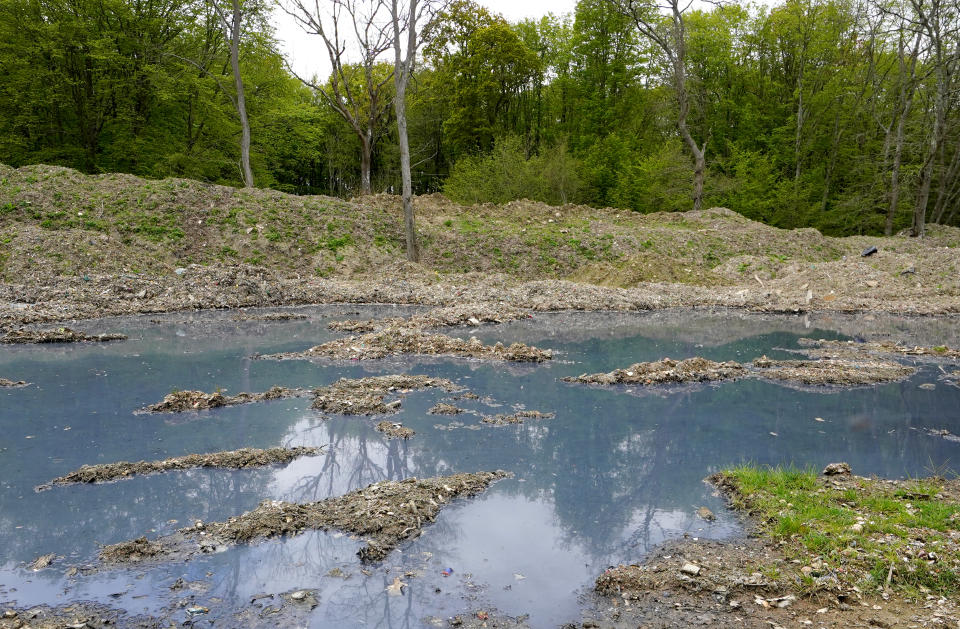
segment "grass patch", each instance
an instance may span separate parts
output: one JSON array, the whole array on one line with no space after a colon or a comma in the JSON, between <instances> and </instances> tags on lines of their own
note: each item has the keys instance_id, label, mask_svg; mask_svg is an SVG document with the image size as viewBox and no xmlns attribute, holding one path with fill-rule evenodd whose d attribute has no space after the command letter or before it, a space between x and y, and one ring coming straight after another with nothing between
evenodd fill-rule
<instances>
[{"instance_id":1,"label":"grass patch","mask_svg":"<svg viewBox=\"0 0 960 629\"><path fill-rule=\"evenodd\" d=\"M866 592L892 587L911 597L919 598L931 593L940 596L953 596L960 592L960 507L952 490L946 491L947 483L957 483L937 478L896 482L848 476L820 477L814 470L777 467L740 466L720 472L713 479L728 495L733 507L747 512L757 519L762 533L781 545L789 559L814 568L808 575L812 584L835 580L849 587L858 586Z\"/></svg>"}]
</instances>

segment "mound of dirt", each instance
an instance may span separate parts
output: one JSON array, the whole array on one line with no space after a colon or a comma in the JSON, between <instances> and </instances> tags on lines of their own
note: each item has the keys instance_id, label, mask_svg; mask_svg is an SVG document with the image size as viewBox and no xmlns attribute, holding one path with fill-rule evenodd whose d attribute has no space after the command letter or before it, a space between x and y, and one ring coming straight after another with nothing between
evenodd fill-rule
<instances>
[{"instance_id":1,"label":"mound of dirt","mask_svg":"<svg viewBox=\"0 0 960 629\"><path fill-rule=\"evenodd\" d=\"M515 343L507 347L500 343L490 346L485 345L474 337L467 341L441 334L432 334L394 327L389 329L327 342L302 352L297 352L257 356L263 359L304 359L321 358L345 360L368 360L403 355L448 355L482 359L521 362L543 362L552 358L552 351Z\"/></svg>"},{"instance_id":2,"label":"mound of dirt","mask_svg":"<svg viewBox=\"0 0 960 629\"><path fill-rule=\"evenodd\" d=\"M673 383L707 382L738 379L748 375L746 369L740 364L732 361L721 363L698 357L677 361L667 358L654 362L636 363L625 369L618 369L611 372L563 378L563 381L602 385L629 384L655 385Z\"/></svg>"},{"instance_id":3,"label":"mound of dirt","mask_svg":"<svg viewBox=\"0 0 960 629\"><path fill-rule=\"evenodd\" d=\"M756 374L760 377L773 380L794 382L804 385L826 385L855 386L903 380L916 373L916 369L893 362L865 359L857 360L827 359L810 361L790 360L772 360L764 356L754 360L752 364L757 370Z\"/></svg>"},{"instance_id":4,"label":"mound of dirt","mask_svg":"<svg viewBox=\"0 0 960 629\"><path fill-rule=\"evenodd\" d=\"M139 475L199 468L244 469L286 463L303 456L314 456L322 453L323 449L319 447L296 447L292 448L257 449L245 448L237 450L204 454L194 454L157 461L122 462L92 465L85 465L78 469L37 487L36 491L50 490L53 486L81 483L100 483L129 478L135 475Z\"/></svg>"},{"instance_id":5,"label":"mound of dirt","mask_svg":"<svg viewBox=\"0 0 960 629\"><path fill-rule=\"evenodd\" d=\"M476 303L435 308L423 314L414 315L406 319L398 318L335 321L328 324L330 330L354 333L363 333L394 328L402 328L412 330L422 330L456 326L478 326L484 323L500 323L528 318L532 316L528 311L501 302L497 303Z\"/></svg>"},{"instance_id":6,"label":"mound of dirt","mask_svg":"<svg viewBox=\"0 0 960 629\"><path fill-rule=\"evenodd\" d=\"M305 396L307 391L276 386L265 392L259 393L252 393L242 392L234 396L226 395L220 392L208 393L200 391L176 391L169 394L159 403L147 407L141 412L160 413L176 413L194 410L202 410L285 398Z\"/></svg>"},{"instance_id":7,"label":"mound of dirt","mask_svg":"<svg viewBox=\"0 0 960 629\"><path fill-rule=\"evenodd\" d=\"M797 342L804 348L802 353L815 357L829 357L854 354L916 356L955 359L960 358L960 351L946 346L927 347L917 346L906 346L887 341L864 342L800 338Z\"/></svg>"},{"instance_id":8,"label":"mound of dirt","mask_svg":"<svg viewBox=\"0 0 960 629\"><path fill-rule=\"evenodd\" d=\"M208 548L249 542L272 537L297 534L307 530L324 530L335 529L361 536L368 544L357 553L363 561L381 561L402 542L419 536L425 524L433 522L442 508L456 498L471 497L484 492L493 482L511 476L506 471L495 471L422 479L411 478L401 481L383 481L341 496L313 503L291 503L279 501L265 501L253 510L223 522L214 522L181 529L176 533L151 542L143 538L104 547L99 555L104 563L131 563L151 559L177 559L186 560Z\"/></svg>"},{"instance_id":9,"label":"mound of dirt","mask_svg":"<svg viewBox=\"0 0 960 629\"><path fill-rule=\"evenodd\" d=\"M420 376L398 375L388 375L356 379L341 379L331 385L315 389L312 408L326 412L347 415L363 415L388 414L396 412L401 406L400 400L384 403L386 395L400 395L428 388L441 388L450 392L462 389L450 380Z\"/></svg>"},{"instance_id":10,"label":"mound of dirt","mask_svg":"<svg viewBox=\"0 0 960 629\"><path fill-rule=\"evenodd\" d=\"M378 431L385 434L390 439L409 439L415 435L415 431L399 423L387 421L382 421L377 424L376 429Z\"/></svg>"},{"instance_id":11,"label":"mound of dirt","mask_svg":"<svg viewBox=\"0 0 960 629\"><path fill-rule=\"evenodd\" d=\"M541 420L544 419L551 419L555 417L555 413L545 413L535 410L525 410L510 414L500 414L484 417L481 421L486 424L498 426L522 424L527 419Z\"/></svg>"},{"instance_id":12,"label":"mound of dirt","mask_svg":"<svg viewBox=\"0 0 960 629\"><path fill-rule=\"evenodd\" d=\"M458 415L464 413L466 410L450 404L440 402L427 411L429 412L427 413L439 415Z\"/></svg>"},{"instance_id":13,"label":"mound of dirt","mask_svg":"<svg viewBox=\"0 0 960 629\"><path fill-rule=\"evenodd\" d=\"M33 330L21 328L8 331L4 336L0 337L0 343L13 344L73 343L78 342L105 342L119 340L126 340L128 336L121 334L108 334L90 335L64 327L53 330Z\"/></svg>"},{"instance_id":14,"label":"mound of dirt","mask_svg":"<svg viewBox=\"0 0 960 629\"><path fill-rule=\"evenodd\" d=\"M30 384L25 381L12 381L4 378L0 378L0 388L18 388L27 386Z\"/></svg>"}]
</instances>

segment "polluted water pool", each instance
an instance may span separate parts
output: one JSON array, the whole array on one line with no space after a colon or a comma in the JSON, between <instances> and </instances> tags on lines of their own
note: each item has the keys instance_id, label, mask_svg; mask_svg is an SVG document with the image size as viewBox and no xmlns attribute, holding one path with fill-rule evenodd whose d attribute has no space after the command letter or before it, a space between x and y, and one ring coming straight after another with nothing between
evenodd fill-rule
<instances>
[{"instance_id":1,"label":"polluted water pool","mask_svg":"<svg viewBox=\"0 0 960 629\"><path fill-rule=\"evenodd\" d=\"M612 371L635 363L700 356L717 362L802 358L800 338L889 340L909 345L960 345L958 320L841 315L773 316L724 311L668 311L645 313L545 313L502 324L437 330L457 337L525 344L553 350L552 359L536 364L443 357L394 356L379 360L263 360L255 357L297 351L348 335L327 329L333 320L409 316L422 309L349 305L266 311L297 315L238 318L231 312L180 313L70 323L88 334L125 334L128 339L104 344L20 345L0 348L0 376L28 385L0 389L0 604L22 608L84 601L181 624L280 626L269 614L293 593L307 603L296 627L411 627L477 609L494 609L511 616L527 615L531 627L555 627L577 619L595 578L611 565L640 561L659 543L685 536L720 540L745 534L742 525L703 478L724 467L744 462L819 467L844 460L860 475L919 476L960 462L960 443L944 437L960 433L960 389L942 376L957 366L913 355L894 358L917 372L899 381L851 388L802 386L754 378L699 384L594 386L562 381L567 377ZM336 497L378 482L500 470L511 473L479 494L454 500L381 561L360 562L364 538L336 529L214 547L208 554L116 566L99 561L103 546L140 538L159 539L187 526L225 521L270 500L306 503ZM455 384L386 392L387 415L345 415L314 408L309 394L181 413L139 413L174 391L263 392L277 386L308 391L339 380L396 374L423 375ZM88 464L156 460L241 449L323 447L279 464L238 470L198 468L138 476L112 482L35 488ZM413 430L410 439L391 438L384 421ZM716 518L702 518L705 506Z\"/></svg>"}]
</instances>

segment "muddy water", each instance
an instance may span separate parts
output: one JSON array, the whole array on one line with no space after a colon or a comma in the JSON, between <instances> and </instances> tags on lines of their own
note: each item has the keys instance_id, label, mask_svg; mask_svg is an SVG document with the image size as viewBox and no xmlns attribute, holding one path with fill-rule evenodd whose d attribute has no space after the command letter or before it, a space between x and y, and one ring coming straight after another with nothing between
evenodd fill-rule
<instances>
[{"instance_id":1,"label":"muddy water","mask_svg":"<svg viewBox=\"0 0 960 629\"><path fill-rule=\"evenodd\" d=\"M859 335L925 345L960 345L960 321L863 317L776 317L734 313L556 314L472 331L483 341L519 341L557 350L555 361L542 365L510 365L441 358L344 363L249 360L251 354L296 351L339 336L325 329L329 320L404 315L412 309L342 306L295 310L311 317L305 321L236 322L232 313L154 316L87 322L75 326L89 333L121 332L130 340L102 345L0 348L0 376L34 383L29 388L0 390L0 602L23 606L88 600L186 621L183 600L210 608L203 620L230 627L230 616L257 595L314 587L321 603L309 616L312 627L421 626L422 618L493 606L510 615L529 614L532 627L550 627L579 618L577 597L606 566L642 558L658 542L684 535L719 539L743 532L701 479L722 466L743 462L821 466L844 459L859 473L897 477L924 474L933 466L960 466L960 445L913 429L944 428L960 435L960 389L940 383L937 364L918 361L919 373L907 382L845 391L804 391L755 380L680 389L595 388L561 383L558 378L668 357L747 361L761 354L788 359L798 337L848 338ZM482 496L446 509L424 534L363 574L355 554L362 543L337 533L315 533L233 549L191 561L65 577L70 566L94 565L99 545L166 533L197 520L220 520L254 507L263 499L315 501L382 480L501 468L515 473ZM454 403L477 413L453 417L428 415L428 409L451 394L433 390L409 393L399 414L390 417L417 431L411 441L388 440L374 429L378 418L324 417L302 398L167 416L133 414L175 389L262 391L274 385L312 388L341 378L405 372L448 378L482 396ZM328 444L327 455L300 459L284 467L242 471L202 470L145 477L105 485L60 487L37 495L32 488L83 464L168 457L221 450ZM555 413L556 418L503 427L480 425L480 417L522 408ZM50 568L34 573L24 565L50 551L59 556ZM390 596L384 589L398 576L408 585L403 596ZM695 516L701 505L719 515L709 524ZM173 591L168 588L180 577L194 585ZM466 426L440 430L456 420Z\"/></svg>"}]
</instances>

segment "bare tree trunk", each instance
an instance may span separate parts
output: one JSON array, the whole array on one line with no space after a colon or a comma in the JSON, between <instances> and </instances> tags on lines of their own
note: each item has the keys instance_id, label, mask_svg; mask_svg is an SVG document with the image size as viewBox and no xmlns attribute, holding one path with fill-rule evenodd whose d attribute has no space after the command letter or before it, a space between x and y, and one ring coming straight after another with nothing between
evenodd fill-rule
<instances>
[{"instance_id":1,"label":"bare tree trunk","mask_svg":"<svg viewBox=\"0 0 960 629\"><path fill-rule=\"evenodd\" d=\"M371 178L372 158L372 143L369 137L361 135L361 176L360 191L361 195L368 195L372 194Z\"/></svg>"},{"instance_id":2,"label":"bare tree trunk","mask_svg":"<svg viewBox=\"0 0 960 629\"><path fill-rule=\"evenodd\" d=\"M397 123L402 183L402 195L407 259L412 262L419 262L420 255L416 232L414 210L412 198L412 184L409 143L406 113L406 91L414 67L418 42L417 21L420 9L418 0L409 0L405 23L407 39L407 47L404 55L402 40L401 13L398 0L391 0L391 14L394 37L393 42L395 54L394 78L396 91L394 105Z\"/></svg>"},{"instance_id":3,"label":"bare tree trunk","mask_svg":"<svg viewBox=\"0 0 960 629\"><path fill-rule=\"evenodd\" d=\"M254 179L250 163L250 154L251 132L245 102L245 91L239 64L239 51L241 31L242 11L238 0L232 0L232 18L230 22L230 61L234 77L236 96L235 104L241 122L241 169L245 187L250 188L254 187Z\"/></svg>"},{"instance_id":4,"label":"bare tree trunk","mask_svg":"<svg viewBox=\"0 0 960 629\"><path fill-rule=\"evenodd\" d=\"M904 63L904 52L902 38L898 47L900 71L899 116L894 144L894 155L891 176L890 203L888 209L885 225L885 235L892 235L894 219L898 208L900 192L900 171L902 160L906 122L912 107L915 90L914 75L921 38L918 32L915 42L909 66Z\"/></svg>"}]
</instances>

